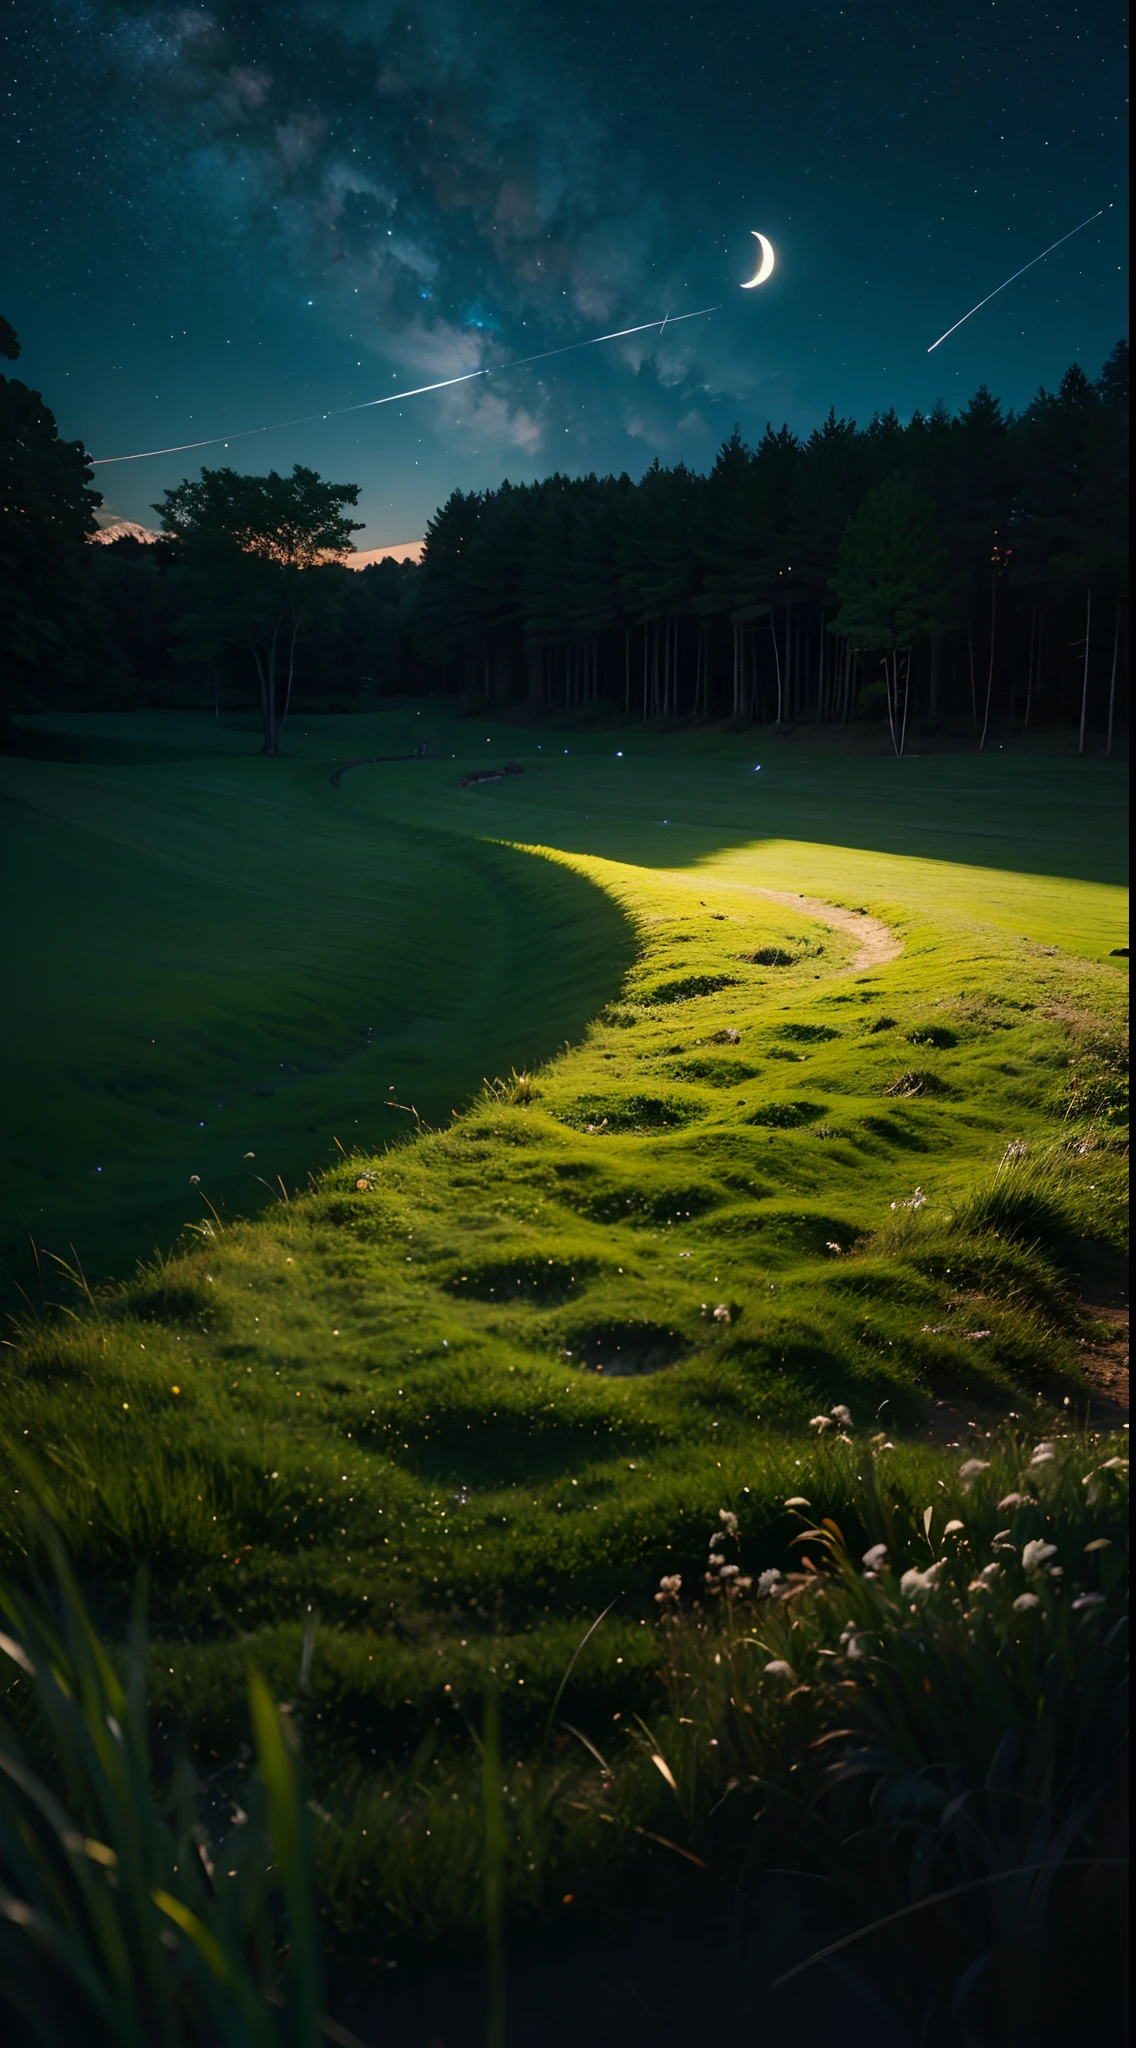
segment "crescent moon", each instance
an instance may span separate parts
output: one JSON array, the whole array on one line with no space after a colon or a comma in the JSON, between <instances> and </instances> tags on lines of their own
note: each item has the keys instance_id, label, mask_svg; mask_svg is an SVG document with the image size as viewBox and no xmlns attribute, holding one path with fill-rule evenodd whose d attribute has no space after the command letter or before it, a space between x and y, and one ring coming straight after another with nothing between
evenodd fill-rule
<instances>
[{"instance_id":1,"label":"crescent moon","mask_svg":"<svg viewBox=\"0 0 1136 2048\"><path fill-rule=\"evenodd\" d=\"M752 278L743 282L741 289L751 289L764 283L772 273L775 263L775 252L767 237L757 231L750 231L759 243L760 253L760 261L757 270Z\"/></svg>"}]
</instances>

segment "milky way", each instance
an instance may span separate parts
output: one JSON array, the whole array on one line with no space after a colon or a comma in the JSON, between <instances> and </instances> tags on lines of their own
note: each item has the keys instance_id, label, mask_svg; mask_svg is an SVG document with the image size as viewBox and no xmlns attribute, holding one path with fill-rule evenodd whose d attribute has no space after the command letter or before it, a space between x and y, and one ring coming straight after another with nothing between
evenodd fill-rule
<instances>
[{"instance_id":1,"label":"milky way","mask_svg":"<svg viewBox=\"0 0 1136 2048\"><path fill-rule=\"evenodd\" d=\"M981 381L1016 406L1078 357L1092 373L1124 327L1124 14L1108 0L1061 11L1042 0L798 0L723 0L712 10L608 0L352 0L49 0L8 32L12 92L0 103L2 310L22 335L21 374L49 400L65 433L97 451L172 451L103 470L110 511L141 521L225 422L274 422L273 439L241 438L248 461L307 464L361 485L368 542L421 531L441 497L558 470L641 473L652 460L707 466L736 421L753 442L771 419L807 434L833 404L846 417L964 402ZM929 356L925 336L942 312L1053 236L1053 223L1115 202L1063 255ZM777 248L777 269L758 293L737 289L751 273L755 220ZM524 358L636 327L557 366ZM366 410L381 399L384 433L372 433ZM713 321L680 317L722 301Z\"/></svg>"}]
</instances>

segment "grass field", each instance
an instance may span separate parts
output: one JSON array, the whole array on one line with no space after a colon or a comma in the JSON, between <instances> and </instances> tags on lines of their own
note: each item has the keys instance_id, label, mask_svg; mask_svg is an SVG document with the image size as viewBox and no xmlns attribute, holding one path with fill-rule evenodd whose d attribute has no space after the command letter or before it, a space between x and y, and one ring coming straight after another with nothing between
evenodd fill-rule
<instances>
[{"instance_id":1,"label":"grass field","mask_svg":"<svg viewBox=\"0 0 1136 2048\"><path fill-rule=\"evenodd\" d=\"M916 1531L926 1500L967 1514L957 1452L1009 1415L1040 1429L1078 1395L1093 1296L1123 1270L1126 980L1121 771L1112 764L1031 759L851 760L764 736L525 733L427 711L299 726L287 760L260 762L248 734L184 717L52 721L34 757L0 763L19 874L28 1002L8 1013L7 1063L21 1075L7 1230L77 1249L88 1275L119 1271L192 1219L173 1253L60 1317L33 1319L4 1373L8 1443L47 1467L59 1525L109 1628L119 1626L136 1562L149 1564L156 1635L150 1682L159 1719L220 1760L241 1737L248 1639L278 1692L304 1691L305 1746L320 1782L373 1822L336 1881L347 1927L365 1882L395 1900L397 1853L378 1812L394 1769L494 1673L516 1755L538 1746L583 1629L615 1604L571 1671L571 1717L601 1749L650 1706L659 1576L702 1580L707 1529L734 1515L748 1567L787 1569L796 1495L835 1518L853 1550L874 1538L859 1449L871 1431L903 1527ZM333 766L404 747L423 732L433 758L353 768L333 787ZM431 1891L421 1811L407 1925ZM462 791L461 773L507 757L525 774ZM846 1403L852 1452L812 1424ZM14 1565L23 1539L9 1517L4 1549Z\"/></svg>"}]
</instances>

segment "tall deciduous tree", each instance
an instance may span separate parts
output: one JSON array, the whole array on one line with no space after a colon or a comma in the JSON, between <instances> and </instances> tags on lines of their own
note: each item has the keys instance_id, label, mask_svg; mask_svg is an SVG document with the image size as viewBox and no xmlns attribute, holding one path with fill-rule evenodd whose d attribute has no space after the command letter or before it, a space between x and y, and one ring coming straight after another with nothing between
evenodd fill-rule
<instances>
[{"instance_id":1,"label":"tall deciduous tree","mask_svg":"<svg viewBox=\"0 0 1136 2048\"><path fill-rule=\"evenodd\" d=\"M298 639L303 625L318 612L327 613L341 600L339 580L320 572L354 548L351 536L362 524L347 518L344 508L358 503L359 486L326 482L316 472L296 464L291 475L243 476L229 469L202 470L200 477L168 491L154 507L172 544L170 554L188 598L184 638L193 651L206 655L227 644L242 648L250 656L257 676L265 755L278 755L281 732L290 707Z\"/></svg>"}]
</instances>

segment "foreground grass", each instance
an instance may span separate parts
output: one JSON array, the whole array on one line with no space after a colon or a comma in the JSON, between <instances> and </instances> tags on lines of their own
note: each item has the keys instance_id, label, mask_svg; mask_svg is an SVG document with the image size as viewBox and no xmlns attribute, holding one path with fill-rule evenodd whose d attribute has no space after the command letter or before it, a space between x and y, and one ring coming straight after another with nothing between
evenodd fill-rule
<instances>
[{"instance_id":1,"label":"foreground grass","mask_svg":"<svg viewBox=\"0 0 1136 2048\"><path fill-rule=\"evenodd\" d=\"M13 1907L0 1920L4 2004L49 2048L79 2023L90 2042L260 2042L358 2039L318 2014L324 2001L369 2039L470 2041L502 2039L508 1999L514 2039L623 2041L648 2018L652 2040L687 2040L712 1996L718 2024L840 2028L850 2042L1060 2042L1086 2008L1109 2037L1119 2022L1123 1914L1127 1445L1003 1429L944 1479L883 1438L854 1439L839 1416L809 1457L812 1496L784 1501L797 1530L789 1550L750 1539L733 1511L719 1508L692 1582L668 1573L637 1639L608 1617L563 1672L541 1739L515 1723L501 1748L501 1710L538 1671L500 1631L477 1644L405 1655L398 1681L433 1693L438 1710L412 1756L365 1773L343 1762L343 1735L329 1733L310 1634L282 1720L243 1650L253 1744L160 1768L155 1796L138 1634L123 1673L97 1644L53 1532L46 1531L56 1594L4 1597L10 1726L0 1730L0 1880ZM320 1799L305 1806L293 1753L299 1743ZM579 1670L589 1650L607 1677L599 1690ZM46 1765L67 1801L62 1808L35 1773ZM820 1509L845 1501L844 1528Z\"/></svg>"}]
</instances>

